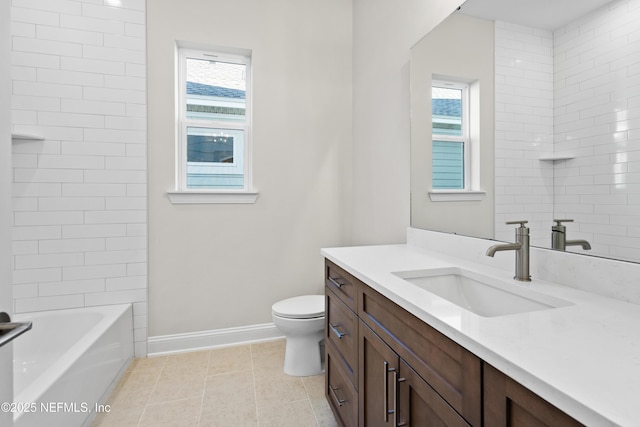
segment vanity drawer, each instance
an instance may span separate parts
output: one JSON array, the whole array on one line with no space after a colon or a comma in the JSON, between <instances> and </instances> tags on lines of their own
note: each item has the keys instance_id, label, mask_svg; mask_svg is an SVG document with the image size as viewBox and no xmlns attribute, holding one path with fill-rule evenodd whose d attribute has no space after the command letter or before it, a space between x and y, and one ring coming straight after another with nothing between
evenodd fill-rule
<instances>
[{"instance_id":1,"label":"vanity drawer","mask_svg":"<svg viewBox=\"0 0 640 427\"><path fill-rule=\"evenodd\" d=\"M335 352L331 345L327 345L326 360L325 389L325 395L330 405L339 424L345 427L357 426L358 422L358 394L352 384L347 378L346 372L342 368L341 358Z\"/></svg>"},{"instance_id":2,"label":"vanity drawer","mask_svg":"<svg viewBox=\"0 0 640 427\"><path fill-rule=\"evenodd\" d=\"M335 293L351 310L357 311L358 280L350 274L330 261L325 259L325 283L328 288L332 289Z\"/></svg>"},{"instance_id":3,"label":"vanity drawer","mask_svg":"<svg viewBox=\"0 0 640 427\"><path fill-rule=\"evenodd\" d=\"M470 352L366 285L361 284L359 296L359 317L403 359L441 396L473 426L480 426L482 422L482 401L481 360Z\"/></svg>"},{"instance_id":4,"label":"vanity drawer","mask_svg":"<svg viewBox=\"0 0 640 427\"><path fill-rule=\"evenodd\" d=\"M355 313L348 308L331 289L326 287L326 317L325 340L332 344L344 361L346 374L353 385L357 388L357 371L355 368L357 364L358 350L358 319Z\"/></svg>"}]
</instances>

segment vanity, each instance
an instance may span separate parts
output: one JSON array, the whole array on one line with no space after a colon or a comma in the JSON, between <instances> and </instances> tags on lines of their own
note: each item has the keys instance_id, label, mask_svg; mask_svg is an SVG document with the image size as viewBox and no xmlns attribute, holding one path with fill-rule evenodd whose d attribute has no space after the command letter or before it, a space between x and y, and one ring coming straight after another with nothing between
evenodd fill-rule
<instances>
[{"instance_id":1,"label":"vanity","mask_svg":"<svg viewBox=\"0 0 640 427\"><path fill-rule=\"evenodd\" d=\"M636 52L639 0L546 2L468 0L410 49L411 169L411 221L406 244L324 249L326 310L326 396L339 424L346 426L640 426L640 240L637 173L639 165L638 123L627 121L626 114L637 109L638 68L625 70L629 52ZM513 238L513 220L521 224Z\"/></svg>"},{"instance_id":2,"label":"vanity","mask_svg":"<svg viewBox=\"0 0 640 427\"><path fill-rule=\"evenodd\" d=\"M580 426L637 425L640 417L636 402L640 392L640 338L636 332L640 321L640 306L538 279L539 249L532 250L533 280L529 283L513 281L513 270L504 267L513 262L513 254L502 254L497 262L483 254L492 242L437 233L439 239L451 240L442 251L421 244L427 230L410 230L407 244L325 249L326 343L326 396L339 424L346 426ZM461 277L472 282L472 289L485 284L497 292L486 303L468 293L469 305L442 291ZM446 250L447 245L458 246L461 240L468 243L464 249ZM511 286L515 296L501 295L510 291ZM521 297L529 302L520 306Z\"/></svg>"}]
</instances>

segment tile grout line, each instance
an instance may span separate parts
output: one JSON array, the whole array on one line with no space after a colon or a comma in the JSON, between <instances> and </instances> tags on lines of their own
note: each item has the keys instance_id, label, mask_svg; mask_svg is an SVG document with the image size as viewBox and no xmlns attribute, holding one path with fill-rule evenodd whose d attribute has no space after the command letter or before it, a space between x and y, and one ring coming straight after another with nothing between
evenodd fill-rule
<instances>
[{"instance_id":1,"label":"tile grout line","mask_svg":"<svg viewBox=\"0 0 640 427\"><path fill-rule=\"evenodd\" d=\"M257 392L255 373L254 360L254 352L253 345L248 346L250 350L251 364L252 377L254 397L254 402L256 414L256 418L257 426L259 427L260 425L260 419L259 419Z\"/></svg>"},{"instance_id":2,"label":"tile grout line","mask_svg":"<svg viewBox=\"0 0 640 427\"><path fill-rule=\"evenodd\" d=\"M147 377L152 381L144 381L145 385L144 390L148 395L141 402L140 412L131 419L132 426L141 427L148 425L151 420L157 418L158 412L165 403L172 403L177 408L191 408L194 416L194 426L206 426L208 418L204 416L204 403L208 389L206 380L210 378L209 373L218 369L217 362L222 362L223 360L214 359L214 353L211 349L203 356L208 358L204 364L200 364L202 359L198 356L198 365L205 367L204 375L201 379L204 383L200 396L199 409L194 407L198 395L175 399L175 395L166 402L154 402L154 393L163 382L163 376L169 372L173 372L172 368L176 365L175 360L168 356L164 357L156 363L139 365L137 369L130 371L133 375L156 372L154 376ZM252 418L251 425L258 427L265 422L269 422L273 416L273 408L259 413L261 407L258 403L257 380L257 374L263 371L259 369L262 365L264 354L259 346L250 345L247 350L250 357L251 367L238 370L233 369L227 373L229 368L235 367L239 368L235 364L225 368L214 376L220 375L224 376L238 372L249 372L251 376L251 382L253 389L255 415ZM315 393L317 383L315 379L306 382L307 378L298 378L303 388L303 394L289 396L289 405L298 402L295 406L304 412L307 410L300 406L303 400L307 402L307 408L312 409L312 417L308 417L308 424L318 427L324 425L323 411L317 412L312 401L312 394ZM286 388L292 383L286 380L280 386ZM248 395L244 394L245 397L239 396L246 406ZM285 413L279 413L276 418L280 419ZM271 362L266 369L271 373ZM274 363L279 358L273 358ZM148 370L153 365L153 371ZM281 373L281 367L276 370ZM272 351L266 351L270 355ZM255 362L259 362L257 367Z\"/></svg>"},{"instance_id":3,"label":"tile grout line","mask_svg":"<svg viewBox=\"0 0 640 427\"><path fill-rule=\"evenodd\" d=\"M312 410L313 415L316 422L316 426L320 426L320 423L314 407L311 401L311 397L306 383L303 378L302 383L306 394L307 400Z\"/></svg>"},{"instance_id":4,"label":"tile grout line","mask_svg":"<svg viewBox=\"0 0 640 427\"><path fill-rule=\"evenodd\" d=\"M207 380L209 376L209 369L211 365L211 359L214 353L209 348L207 358L207 365L206 369L204 373L204 383L201 397L200 408L196 425L199 426L201 425L203 409L204 409L204 401L207 385Z\"/></svg>"},{"instance_id":5,"label":"tile grout line","mask_svg":"<svg viewBox=\"0 0 640 427\"><path fill-rule=\"evenodd\" d=\"M168 358L168 356L165 356L163 361L162 368L157 376L149 394L149 395L146 400L143 410L138 419L137 426L141 427L141 422L147 410L149 404L149 400L151 397L155 388L156 387L163 372L165 368Z\"/></svg>"}]
</instances>

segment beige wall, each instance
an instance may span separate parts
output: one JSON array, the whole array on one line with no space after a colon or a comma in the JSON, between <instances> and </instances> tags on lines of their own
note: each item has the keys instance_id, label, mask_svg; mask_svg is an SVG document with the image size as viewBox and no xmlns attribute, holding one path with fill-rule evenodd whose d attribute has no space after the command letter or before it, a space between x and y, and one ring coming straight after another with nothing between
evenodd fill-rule
<instances>
[{"instance_id":1,"label":"beige wall","mask_svg":"<svg viewBox=\"0 0 640 427\"><path fill-rule=\"evenodd\" d=\"M280 299L302 294L323 292L323 264L320 247L345 245L349 170L352 133L351 68L352 2L341 0L311 1L263 0L154 0L147 2L148 11L149 229L149 335L153 336L251 325L271 322L271 304ZM174 188L175 165L174 48L176 40L216 46L226 46L253 50L253 146L254 184L259 193L257 203L246 205L172 205L164 193Z\"/></svg>"},{"instance_id":2,"label":"beige wall","mask_svg":"<svg viewBox=\"0 0 640 427\"><path fill-rule=\"evenodd\" d=\"M353 101L354 105L353 122L354 145L353 172L353 206L350 239L354 244L364 244L404 242L406 229L409 224L410 200L410 172L409 53L412 46L461 4L463 0L406 0L400 1L378 0L353 0L354 8L353 46L354 56Z\"/></svg>"},{"instance_id":3,"label":"beige wall","mask_svg":"<svg viewBox=\"0 0 640 427\"><path fill-rule=\"evenodd\" d=\"M411 183L411 222L414 227L439 231L452 232L477 237L493 238L494 234L494 69L494 22L457 14L453 14L411 49L411 111L413 116L411 123L412 146ZM431 157L431 83L433 74L473 82L480 96L476 97L479 119L474 144L480 150L471 152L472 168L477 177L477 189L486 192L484 199L477 201L462 201L432 202L428 194L431 189L432 176Z\"/></svg>"}]
</instances>

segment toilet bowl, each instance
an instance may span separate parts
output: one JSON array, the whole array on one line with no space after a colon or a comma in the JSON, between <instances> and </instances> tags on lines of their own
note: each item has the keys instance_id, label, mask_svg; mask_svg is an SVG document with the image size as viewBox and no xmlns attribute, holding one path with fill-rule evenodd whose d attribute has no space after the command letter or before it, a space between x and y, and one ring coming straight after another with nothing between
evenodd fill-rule
<instances>
[{"instance_id":1,"label":"toilet bowl","mask_svg":"<svg viewBox=\"0 0 640 427\"><path fill-rule=\"evenodd\" d=\"M324 295L306 295L285 299L272 305L272 319L277 328L285 335L286 341L284 372L289 375L296 376L306 376L317 375L323 373L322 360L322 343L324 335L325 317Z\"/></svg>"}]
</instances>

